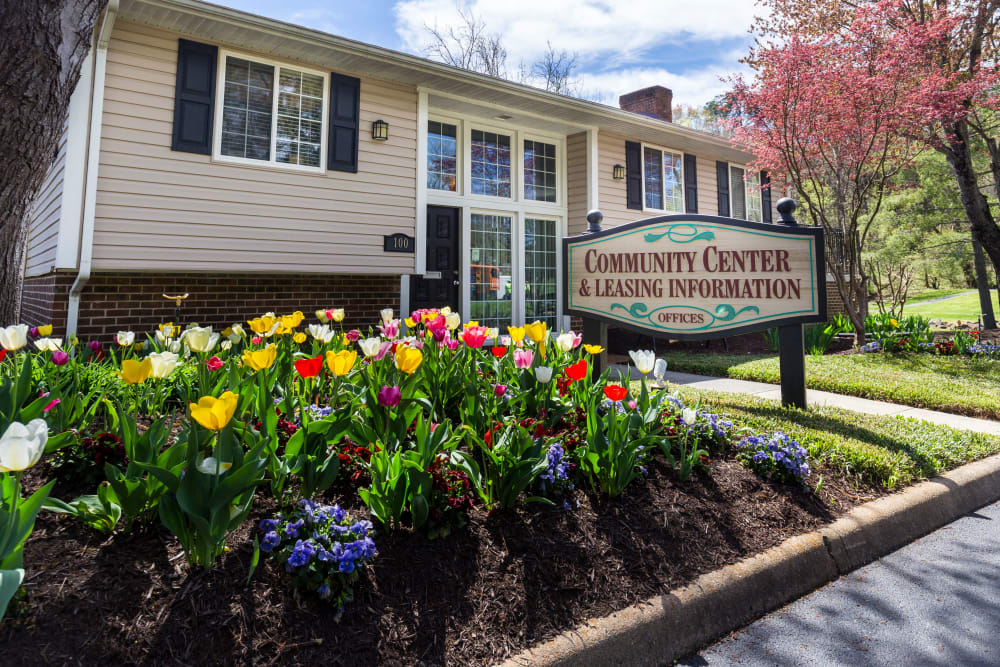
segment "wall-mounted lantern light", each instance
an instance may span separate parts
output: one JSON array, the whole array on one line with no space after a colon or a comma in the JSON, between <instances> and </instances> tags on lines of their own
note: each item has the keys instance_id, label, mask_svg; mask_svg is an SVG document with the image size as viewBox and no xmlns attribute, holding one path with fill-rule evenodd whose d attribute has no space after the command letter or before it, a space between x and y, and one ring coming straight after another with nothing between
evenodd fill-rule
<instances>
[{"instance_id":1,"label":"wall-mounted lantern light","mask_svg":"<svg viewBox=\"0 0 1000 667\"><path fill-rule=\"evenodd\" d=\"M626 177L626 172L625 167L619 164L615 164L613 168L613 180L622 180Z\"/></svg>"},{"instance_id":2,"label":"wall-mounted lantern light","mask_svg":"<svg viewBox=\"0 0 1000 667\"><path fill-rule=\"evenodd\" d=\"M376 141L386 141L388 138L388 123L385 121L380 119L372 122L372 139Z\"/></svg>"}]
</instances>

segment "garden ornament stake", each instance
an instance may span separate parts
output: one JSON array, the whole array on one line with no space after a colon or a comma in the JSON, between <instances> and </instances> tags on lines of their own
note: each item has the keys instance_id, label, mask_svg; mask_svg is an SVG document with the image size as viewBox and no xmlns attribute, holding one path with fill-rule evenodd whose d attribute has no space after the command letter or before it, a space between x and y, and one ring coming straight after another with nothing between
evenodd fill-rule
<instances>
[{"instance_id":1,"label":"garden ornament stake","mask_svg":"<svg viewBox=\"0 0 1000 667\"><path fill-rule=\"evenodd\" d=\"M185 293L181 295L172 296L164 293L163 298L174 301L175 305L175 322L180 323L180 314L181 306L183 301L189 297L189 293Z\"/></svg>"}]
</instances>

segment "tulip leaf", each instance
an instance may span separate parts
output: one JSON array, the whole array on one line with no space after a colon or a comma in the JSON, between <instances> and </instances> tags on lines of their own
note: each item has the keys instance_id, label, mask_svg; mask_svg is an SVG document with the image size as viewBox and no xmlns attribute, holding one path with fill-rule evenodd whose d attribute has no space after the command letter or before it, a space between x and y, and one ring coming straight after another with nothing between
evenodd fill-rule
<instances>
[{"instance_id":1,"label":"tulip leaf","mask_svg":"<svg viewBox=\"0 0 1000 667\"><path fill-rule=\"evenodd\" d=\"M25 572L21 567L16 569L4 569L0 570L0 620L4 616L10 602L16 594L23 580Z\"/></svg>"}]
</instances>

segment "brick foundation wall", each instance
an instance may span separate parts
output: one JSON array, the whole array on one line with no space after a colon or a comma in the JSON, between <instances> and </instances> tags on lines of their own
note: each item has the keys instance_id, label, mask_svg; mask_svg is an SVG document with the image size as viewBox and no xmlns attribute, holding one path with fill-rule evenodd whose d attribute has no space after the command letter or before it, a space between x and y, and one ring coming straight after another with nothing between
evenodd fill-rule
<instances>
[{"instance_id":1,"label":"brick foundation wall","mask_svg":"<svg viewBox=\"0 0 1000 667\"><path fill-rule=\"evenodd\" d=\"M831 319L838 314L846 314L843 300L835 282L830 281L826 283L827 297L827 306L828 318Z\"/></svg>"},{"instance_id":2,"label":"brick foundation wall","mask_svg":"<svg viewBox=\"0 0 1000 667\"><path fill-rule=\"evenodd\" d=\"M174 320L175 308L161 295L190 293L181 310L182 323L196 322L203 326L222 328L267 312L285 314L300 310L314 321L314 311L320 308L345 308L344 327L365 329L376 324L382 308L391 307L399 314L399 277L394 275L284 275L179 273L173 274L129 273L95 273L83 291L80 307L78 333L82 339L97 338L107 339L120 330L149 331L161 323ZM25 281L21 321L33 325L53 323L58 336L64 333L69 289L75 276L71 274L50 274Z\"/></svg>"}]
</instances>

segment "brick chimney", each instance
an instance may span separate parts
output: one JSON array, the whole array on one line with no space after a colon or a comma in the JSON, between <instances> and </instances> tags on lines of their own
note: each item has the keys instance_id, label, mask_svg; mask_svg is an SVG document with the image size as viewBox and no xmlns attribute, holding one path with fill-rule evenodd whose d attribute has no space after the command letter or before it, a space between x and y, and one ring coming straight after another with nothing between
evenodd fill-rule
<instances>
[{"instance_id":1,"label":"brick chimney","mask_svg":"<svg viewBox=\"0 0 1000 667\"><path fill-rule=\"evenodd\" d=\"M657 118L672 123L672 91L662 86L653 86L619 96L619 105L621 109L632 112Z\"/></svg>"}]
</instances>

